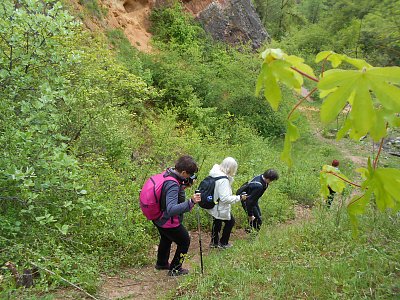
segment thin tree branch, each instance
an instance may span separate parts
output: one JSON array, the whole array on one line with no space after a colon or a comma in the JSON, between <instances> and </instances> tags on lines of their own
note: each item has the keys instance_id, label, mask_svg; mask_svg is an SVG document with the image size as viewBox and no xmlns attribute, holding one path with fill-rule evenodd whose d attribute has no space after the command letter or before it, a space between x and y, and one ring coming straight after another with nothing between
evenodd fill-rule
<instances>
[{"instance_id":1,"label":"thin tree branch","mask_svg":"<svg viewBox=\"0 0 400 300\"><path fill-rule=\"evenodd\" d=\"M80 287L57 274L52 271L38 265L30 261L28 261L30 264L49 273L50 274L58 277L62 280L66 282L75 288L82 292L86 295L93 299L98 300L100 300L84 290ZM9 239L2 236L0 236L0 238L9 242L13 244L18 247L21 247L21 245L19 245L13 241ZM24 249L28 250L31 254L36 255L38 255L38 254L34 252L34 251L27 247L24 247ZM45 260L47 259L39 255L41 258Z\"/></svg>"},{"instance_id":2,"label":"thin tree branch","mask_svg":"<svg viewBox=\"0 0 400 300\"><path fill-rule=\"evenodd\" d=\"M295 67L292 67L290 68L297 72L311 80L316 81L314 82L319 82L319 80L318 79L307 74L303 72Z\"/></svg>"},{"instance_id":3,"label":"thin tree branch","mask_svg":"<svg viewBox=\"0 0 400 300\"><path fill-rule=\"evenodd\" d=\"M356 202L363 198L365 195L364 193L363 195L362 195L348 204L348 207L352 205Z\"/></svg>"},{"instance_id":4,"label":"thin tree branch","mask_svg":"<svg viewBox=\"0 0 400 300\"><path fill-rule=\"evenodd\" d=\"M359 185L350 181L349 181L346 179L342 177L331 171L326 171L325 173L334 175L335 176L345 182L351 185L361 188L361 185Z\"/></svg>"},{"instance_id":5,"label":"thin tree branch","mask_svg":"<svg viewBox=\"0 0 400 300\"><path fill-rule=\"evenodd\" d=\"M379 149L373 164L373 168L376 169L377 167L378 160L383 146L384 140L384 138L382 138L380 144ZM386 123L386 130L388 126L388 123Z\"/></svg>"},{"instance_id":6,"label":"thin tree branch","mask_svg":"<svg viewBox=\"0 0 400 300\"><path fill-rule=\"evenodd\" d=\"M330 54L324 59L321 69L321 76L322 78L325 70L325 65L327 61L328 57L332 54Z\"/></svg>"},{"instance_id":7,"label":"thin tree branch","mask_svg":"<svg viewBox=\"0 0 400 300\"><path fill-rule=\"evenodd\" d=\"M304 97L293 107L288 116L287 118L289 121L292 114L303 101L311 96L317 89L316 87L312 90Z\"/></svg>"}]
</instances>

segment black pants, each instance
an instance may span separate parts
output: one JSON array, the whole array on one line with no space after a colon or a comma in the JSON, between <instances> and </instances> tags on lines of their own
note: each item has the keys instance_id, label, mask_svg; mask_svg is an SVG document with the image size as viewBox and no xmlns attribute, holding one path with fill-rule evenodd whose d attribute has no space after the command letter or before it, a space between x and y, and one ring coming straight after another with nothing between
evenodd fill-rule
<instances>
[{"instance_id":1,"label":"black pants","mask_svg":"<svg viewBox=\"0 0 400 300\"><path fill-rule=\"evenodd\" d=\"M335 196L335 194L336 192L331 189L329 185L328 187L329 191L329 195L327 199L327 207L330 208Z\"/></svg>"},{"instance_id":2,"label":"black pants","mask_svg":"<svg viewBox=\"0 0 400 300\"><path fill-rule=\"evenodd\" d=\"M214 245L220 244L224 245L228 244L231 232L233 227L235 223L235 219L231 213L231 219L229 220L224 220L213 218L212 230L211 241ZM225 224L223 229L221 238L219 240L219 234L221 230L222 226L222 222L223 223Z\"/></svg>"},{"instance_id":3,"label":"black pants","mask_svg":"<svg viewBox=\"0 0 400 300\"><path fill-rule=\"evenodd\" d=\"M170 270L178 270L182 265L189 248L190 244L190 237L188 232L182 224L175 228L163 228L156 226L160 234L160 242L158 248L157 261L157 265L164 266L168 264L172 242L174 242L178 245L174 256L170 264Z\"/></svg>"},{"instance_id":4,"label":"black pants","mask_svg":"<svg viewBox=\"0 0 400 300\"><path fill-rule=\"evenodd\" d=\"M258 230L256 231L260 230L262 224L261 211L259 206L258 203L253 207L253 216L256 218L252 221L249 221L249 226L252 228ZM245 202L243 201L242 200L242 205L247 215L247 207Z\"/></svg>"}]
</instances>

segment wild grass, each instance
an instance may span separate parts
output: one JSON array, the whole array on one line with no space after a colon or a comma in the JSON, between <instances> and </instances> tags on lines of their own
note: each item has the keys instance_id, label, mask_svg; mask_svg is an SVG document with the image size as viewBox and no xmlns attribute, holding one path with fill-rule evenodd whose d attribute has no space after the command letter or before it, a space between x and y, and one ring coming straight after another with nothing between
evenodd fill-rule
<instances>
[{"instance_id":1,"label":"wild grass","mask_svg":"<svg viewBox=\"0 0 400 300\"><path fill-rule=\"evenodd\" d=\"M396 299L400 291L400 254L398 250L400 234L398 228L400 220L397 215L390 216L370 211L362 220L362 231L358 237L354 238L345 212L341 211L342 220L338 225L334 211L315 208L312 221L308 222L300 222L290 225L264 226L258 235L236 242L233 249L213 253L205 259L205 276L195 274L183 281L179 299L361 299L365 298L382 299Z\"/></svg>"}]
</instances>

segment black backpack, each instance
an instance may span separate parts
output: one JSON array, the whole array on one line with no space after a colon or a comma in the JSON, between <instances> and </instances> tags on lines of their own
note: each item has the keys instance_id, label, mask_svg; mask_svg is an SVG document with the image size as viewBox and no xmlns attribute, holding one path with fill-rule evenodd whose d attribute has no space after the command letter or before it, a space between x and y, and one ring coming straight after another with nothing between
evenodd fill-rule
<instances>
[{"instance_id":1,"label":"black backpack","mask_svg":"<svg viewBox=\"0 0 400 300\"><path fill-rule=\"evenodd\" d=\"M249 181L244 183L240 186L240 188L236 191L236 195L240 195L244 192L248 193L247 192L247 190L250 184L251 183L255 183L262 186L262 184L260 182L256 181Z\"/></svg>"},{"instance_id":2,"label":"black backpack","mask_svg":"<svg viewBox=\"0 0 400 300\"><path fill-rule=\"evenodd\" d=\"M248 188L250 182L247 182L246 180L246 182L242 184L238 190L236 191L236 195L240 195L244 192L247 192L247 188Z\"/></svg>"},{"instance_id":3,"label":"black backpack","mask_svg":"<svg viewBox=\"0 0 400 300\"><path fill-rule=\"evenodd\" d=\"M218 203L219 199L214 199L214 196L215 182L220 179L224 178L228 179L228 177L226 176L221 176L217 177L207 176L200 184L198 190L200 191L201 195L201 201L198 203L201 208L207 209L211 209Z\"/></svg>"}]
</instances>

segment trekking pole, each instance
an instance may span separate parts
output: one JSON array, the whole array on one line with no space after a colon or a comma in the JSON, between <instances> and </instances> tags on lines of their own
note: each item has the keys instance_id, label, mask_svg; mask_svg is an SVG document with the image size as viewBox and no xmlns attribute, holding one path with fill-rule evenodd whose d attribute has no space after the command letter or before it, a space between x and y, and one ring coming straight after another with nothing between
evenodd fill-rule
<instances>
[{"instance_id":1,"label":"trekking pole","mask_svg":"<svg viewBox=\"0 0 400 300\"><path fill-rule=\"evenodd\" d=\"M200 256L201 270L201 274L203 274L204 273L203 268L203 261L202 248L201 231L200 214L200 210L198 204L197 206L197 214L198 232L199 240ZM195 193L200 193L200 190L196 190Z\"/></svg>"}]
</instances>

